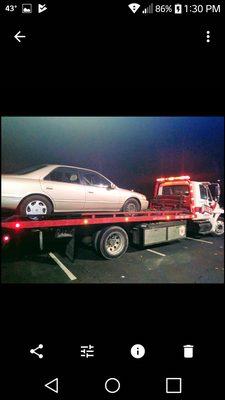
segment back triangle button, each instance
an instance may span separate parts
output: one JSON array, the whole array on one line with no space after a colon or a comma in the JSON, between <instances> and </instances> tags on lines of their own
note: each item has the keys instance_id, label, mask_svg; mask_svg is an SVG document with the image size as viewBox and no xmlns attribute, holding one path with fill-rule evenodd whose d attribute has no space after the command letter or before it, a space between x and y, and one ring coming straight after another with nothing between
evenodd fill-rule
<instances>
[{"instance_id":1,"label":"back triangle button","mask_svg":"<svg viewBox=\"0 0 225 400\"><path fill-rule=\"evenodd\" d=\"M56 393L58 393L58 378L56 378L52 380L44 385L47 388L51 390Z\"/></svg>"}]
</instances>

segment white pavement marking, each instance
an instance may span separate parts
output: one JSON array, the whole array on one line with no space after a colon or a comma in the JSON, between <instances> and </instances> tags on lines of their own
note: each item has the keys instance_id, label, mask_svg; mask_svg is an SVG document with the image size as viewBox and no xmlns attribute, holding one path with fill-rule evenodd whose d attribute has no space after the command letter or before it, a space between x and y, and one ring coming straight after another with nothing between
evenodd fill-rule
<instances>
[{"instance_id":1,"label":"white pavement marking","mask_svg":"<svg viewBox=\"0 0 225 400\"><path fill-rule=\"evenodd\" d=\"M146 250L153 253L154 253L161 256L165 257L166 255L162 253L149 249Z\"/></svg>"},{"instance_id":2,"label":"white pavement marking","mask_svg":"<svg viewBox=\"0 0 225 400\"><path fill-rule=\"evenodd\" d=\"M76 280L77 278L59 259L52 253L50 251L49 255L59 266L65 273L70 279L71 280Z\"/></svg>"},{"instance_id":3,"label":"white pavement marking","mask_svg":"<svg viewBox=\"0 0 225 400\"><path fill-rule=\"evenodd\" d=\"M203 243L214 244L213 242L203 240L199 239L192 238L188 237L185 238L187 239L201 242Z\"/></svg>"}]
</instances>

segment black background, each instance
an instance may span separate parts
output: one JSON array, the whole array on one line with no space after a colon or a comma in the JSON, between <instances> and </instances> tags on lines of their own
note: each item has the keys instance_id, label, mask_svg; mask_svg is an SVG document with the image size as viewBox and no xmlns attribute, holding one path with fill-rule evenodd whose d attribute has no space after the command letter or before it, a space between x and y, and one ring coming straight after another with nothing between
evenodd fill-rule
<instances>
[{"instance_id":1,"label":"black background","mask_svg":"<svg viewBox=\"0 0 225 400\"><path fill-rule=\"evenodd\" d=\"M16 14L1 12L2 27L1 38L3 39L2 56L3 75L2 86L7 87L73 88L76 96L75 88L79 87L83 89L116 88L128 88L133 87L146 88L166 88L193 87L198 88L220 87L224 66L222 54L223 43L222 18L222 9L220 14L187 14L178 15L170 14L156 14L145 16L139 10L134 15L127 6L129 2L116 0L112 2L75 2L69 1L65 3L48 1L48 11L38 15L33 1L33 15L25 15L19 14L19 1ZM13 36L19 31L27 36L19 44ZM211 42L206 44L206 32L209 28L211 35ZM149 5L144 2L139 2L144 6ZM158 4L167 3L158 0Z\"/></svg>"},{"instance_id":2,"label":"black background","mask_svg":"<svg viewBox=\"0 0 225 400\"><path fill-rule=\"evenodd\" d=\"M135 393L136 398L144 399L149 397L148 393L153 393L155 398L165 398L159 379L167 374L183 374L188 382L182 399L190 399L210 393L214 398L219 397L220 385L220 355L222 351L222 285L45 285L1 285L2 320L2 349L4 357L6 399L12 398L12 393L23 394L24 398L54 397L54 393L41 391L41 382L59 375L64 382L63 393L70 388L70 395L63 398L76 397L80 399L86 394L103 398L107 398L102 390L102 379L108 376L119 376L125 383L121 398L128 398ZM117 19L121 2L110 4L91 3L92 13L78 13L82 5L76 5L76 15L71 2L69 10L62 11L51 17L32 17L29 23L15 17L1 17L3 45L2 50L2 73L0 99L2 115L207 115L222 114L221 94L223 89L222 73L221 28L215 19L185 18L178 24L168 17L155 18L149 25L136 15L128 15L125 9ZM99 350L92 367L83 367L76 349L83 343L95 343ZM143 343L149 350L149 354L138 369L126 351L133 343ZM41 342L47 347L48 357L42 367L27 356L27 349ZM190 369L178 356L178 347L188 343L196 345L197 355ZM22 48L8 33L20 30L32 32L32 42L27 41ZM218 41L207 48L200 32L212 24ZM105 350L108 346L111 350L108 358ZM92 389L91 380L98 389ZM55 12L60 9L55 5Z\"/></svg>"}]
</instances>

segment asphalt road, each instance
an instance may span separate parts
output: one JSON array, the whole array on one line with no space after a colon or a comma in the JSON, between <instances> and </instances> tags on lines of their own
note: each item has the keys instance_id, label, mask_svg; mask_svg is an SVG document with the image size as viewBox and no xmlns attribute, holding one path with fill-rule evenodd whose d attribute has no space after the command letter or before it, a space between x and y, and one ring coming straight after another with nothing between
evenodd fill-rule
<instances>
[{"instance_id":1,"label":"asphalt road","mask_svg":"<svg viewBox=\"0 0 225 400\"><path fill-rule=\"evenodd\" d=\"M1 277L2 283L71 283L75 284L84 283L200 283L224 283L224 239L219 237L208 236L195 237L161 245L154 246L141 250L130 247L127 253L117 260L106 260L101 258L91 247L79 246L76 259L72 263L62 252L64 239L59 239L54 248L44 254L39 254L33 239L29 239L30 243L25 240L19 251L13 247L3 250Z\"/></svg>"}]
</instances>

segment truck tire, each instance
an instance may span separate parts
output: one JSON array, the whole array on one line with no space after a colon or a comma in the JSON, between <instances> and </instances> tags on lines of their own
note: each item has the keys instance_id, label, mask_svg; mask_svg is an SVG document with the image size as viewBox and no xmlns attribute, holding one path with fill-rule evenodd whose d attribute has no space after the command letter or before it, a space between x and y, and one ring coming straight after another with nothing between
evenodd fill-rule
<instances>
[{"instance_id":1,"label":"truck tire","mask_svg":"<svg viewBox=\"0 0 225 400\"><path fill-rule=\"evenodd\" d=\"M98 242L99 236L101 232L101 230L97 230L99 231L95 232L93 240L93 245L96 252L99 253L99 249Z\"/></svg>"},{"instance_id":2,"label":"truck tire","mask_svg":"<svg viewBox=\"0 0 225 400\"><path fill-rule=\"evenodd\" d=\"M216 229L212 232L213 236L222 236L224 233L224 219L223 217L219 217L216 224L215 228Z\"/></svg>"},{"instance_id":3,"label":"truck tire","mask_svg":"<svg viewBox=\"0 0 225 400\"><path fill-rule=\"evenodd\" d=\"M127 200L126 201L123 206L122 211L127 212L136 212L141 210L141 206L138 200L134 198L131 198Z\"/></svg>"},{"instance_id":4,"label":"truck tire","mask_svg":"<svg viewBox=\"0 0 225 400\"><path fill-rule=\"evenodd\" d=\"M111 226L103 229L96 235L97 238L95 247L98 252L106 259L110 260L111 259L115 259L121 257L127 250L129 242L128 236L125 230L118 226Z\"/></svg>"},{"instance_id":5,"label":"truck tire","mask_svg":"<svg viewBox=\"0 0 225 400\"><path fill-rule=\"evenodd\" d=\"M23 200L22 201L19 206L19 214L23 217L28 217L29 219L36 220L40 219L47 216L51 215L53 211L53 208L51 202L44 196L40 195L36 194L38 195L33 195L28 197Z\"/></svg>"}]
</instances>

